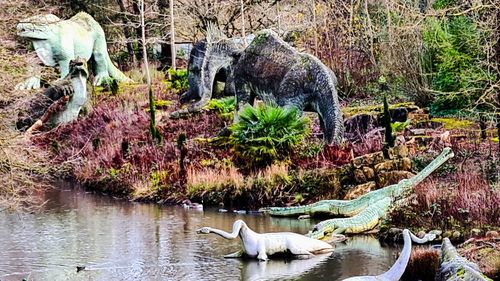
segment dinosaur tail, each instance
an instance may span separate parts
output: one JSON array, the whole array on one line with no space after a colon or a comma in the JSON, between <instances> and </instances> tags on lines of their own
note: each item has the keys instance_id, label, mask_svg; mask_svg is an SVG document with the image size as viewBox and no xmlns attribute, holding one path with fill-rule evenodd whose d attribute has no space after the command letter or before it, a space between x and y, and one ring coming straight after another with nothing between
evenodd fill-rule
<instances>
[{"instance_id":1,"label":"dinosaur tail","mask_svg":"<svg viewBox=\"0 0 500 281\"><path fill-rule=\"evenodd\" d=\"M108 56L107 61L108 59L108 72L111 77L115 79L119 82L132 83L134 83L134 81L126 76L125 74L116 67Z\"/></svg>"}]
</instances>

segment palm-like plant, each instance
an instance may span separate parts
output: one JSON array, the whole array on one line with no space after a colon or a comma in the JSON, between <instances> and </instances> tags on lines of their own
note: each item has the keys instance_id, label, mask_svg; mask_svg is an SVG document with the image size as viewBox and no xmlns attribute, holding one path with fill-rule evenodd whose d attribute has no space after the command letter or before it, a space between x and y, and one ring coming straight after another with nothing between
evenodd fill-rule
<instances>
[{"instance_id":1,"label":"palm-like plant","mask_svg":"<svg viewBox=\"0 0 500 281\"><path fill-rule=\"evenodd\" d=\"M286 108L262 105L255 108L248 105L240 111L237 122L233 124L230 128L232 135L229 141L237 155L246 160L249 166L265 166L277 161L281 161L288 158L291 150L302 141L303 138L309 134L308 118L300 117L297 109L293 107Z\"/></svg>"}]
</instances>

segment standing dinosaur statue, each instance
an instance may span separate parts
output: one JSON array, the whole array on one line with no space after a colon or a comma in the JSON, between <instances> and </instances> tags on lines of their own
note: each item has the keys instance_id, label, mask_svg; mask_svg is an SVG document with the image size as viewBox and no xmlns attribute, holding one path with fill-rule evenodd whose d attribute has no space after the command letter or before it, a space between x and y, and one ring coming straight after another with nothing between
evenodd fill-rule
<instances>
[{"instance_id":1,"label":"standing dinosaur statue","mask_svg":"<svg viewBox=\"0 0 500 281\"><path fill-rule=\"evenodd\" d=\"M100 85L111 77L115 79L119 82L133 82L130 78L126 77L121 71L114 66L108 54L105 35L101 26L91 16L84 12L80 12L68 20L62 20L52 14L41 15L28 18L20 22L16 27L18 36L26 38L31 41L38 56L45 65L54 67L58 64L61 80L68 75L70 61L78 57L85 59L87 62L92 57L95 62L95 74L94 85ZM39 82L35 83L32 76L15 87L21 89L33 88L39 86Z\"/></svg>"},{"instance_id":2,"label":"standing dinosaur statue","mask_svg":"<svg viewBox=\"0 0 500 281\"><path fill-rule=\"evenodd\" d=\"M454 155L450 148L445 148L439 156L415 176L409 179L403 179L397 184L391 185L368 193L352 200L323 200L309 205L292 207L270 207L261 209L262 212L267 213L273 216L299 216L305 214L310 215L325 214L333 216L341 216L347 218L336 218L323 221L317 224L312 231L307 234L310 237L320 239L329 233L335 234L348 233L361 233L373 229L386 214L392 203L406 192L429 176L433 172Z\"/></svg>"},{"instance_id":3,"label":"standing dinosaur statue","mask_svg":"<svg viewBox=\"0 0 500 281\"><path fill-rule=\"evenodd\" d=\"M404 245L399 257L391 268L387 271L382 274L375 276L360 276L344 279L344 281L377 281L375 280L384 281L399 281L404 273L407 265L410 258L412 243L412 241L419 244L426 243L435 239L436 238L435 234L426 234L423 238L419 238L414 235L406 228L403 232Z\"/></svg>"},{"instance_id":4,"label":"standing dinosaur statue","mask_svg":"<svg viewBox=\"0 0 500 281\"><path fill-rule=\"evenodd\" d=\"M225 232L225 231L209 227L204 227L197 230L197 233L205 234L214 233L226 239L234 239L239 236L243 244L242 249L234 253L225 256L225 258L236 258L246 256L251 257L255 257L260 261L267 261L269 255L281 253L283 254L290 253L293 255L307 257L316 254L326 253L333 251L333 246L323 241L313 239L299 234L288 232L262 233L256 233L247 226L245 222L241 220L234 221L232 233Z\"/></svg>"}]
</instances>

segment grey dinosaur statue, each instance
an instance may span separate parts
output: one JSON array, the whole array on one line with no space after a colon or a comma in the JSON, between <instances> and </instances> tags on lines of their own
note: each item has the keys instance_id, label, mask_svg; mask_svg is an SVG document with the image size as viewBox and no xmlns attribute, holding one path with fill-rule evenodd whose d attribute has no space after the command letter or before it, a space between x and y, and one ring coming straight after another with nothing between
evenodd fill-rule
<instances>
[{"instance_id":1,"label":"grey dinosaur statue","mask_svg":"<svg viewBox=\"0 0 500 281\"><path fill-rule=\"evenodd\" d=\"M197 102L202 98L201 89L201 82L203 63L205 61L207 41L206 38L195 43L190 53L188 64L188 90L180 96L180 102L183 104L193 101ZM210 98L219 96L233 95L235 91L230 88L235 83L231 83L229 74L231 71L231 65L223 65L215 74L211 91ZM238 50L243 48L243 44L238 40L233 40L228 38L223 41L219 41L219 44L225 44L231 49ZM224 83L224 88L221 92L216 83ZM195 107L194 104L191 108Z\"/></svg>"},{"instance_id":2,"label":"grey dinosaur statue","mask_svg":"<svg viewBox=\"0 0 500 281\"><path fill-rule=\"evenodd\" d=\"M273 216L292 216L325 214L335 216L340 216L345 218L335 218L323 221L317 224L314 228L307 236L318 239L322 238L329 233L333 234L350 233L354 234L364 232L373 229L386 214L394 201L402 197L416 185L421 182L446 161L454 156L453 151L449 148L445 148L439 156L415 176L409 179L404 179L397 184L391 185L368 193L352 200L323 200L309 205L292 207L273 207L263 208L260 210Z\"/></svg>"},{"instance_id":3,"label":"grey dinosaur statue","mask_svg":"<svg viewBox=\"0 0 500 281\"><path fill-rule=\"evenodd\" d=\"M69 74L69 62L77 57L84 58L87 62L92 57L95 62L95 74L94 85L100 85L111 77L115 79L119 82L133 82L130 78L126 77L121 71L114 66L108 54L105 36L104 32L99 23L94 20L93 17L84 12L80 12L68 20L62 20L52 14L41 15L28 18L20 22L16 27L18 36L26 38L32 42L36 53L45 66L59 67L61 80ZM33 88L39 85L32 77L16 86L17 89Z\"/></svg>"},{"instance_id":4,"label":"grey dinosaur statue","mask_svg":"<svg viewBox=\"0 0 500 281\"><path fill-rule=\"evenodd\" d=\"M281 39L272 30L263 30L256 34L255 38L248 47L244 49L226 38L220 31L208 32L205 56L198 74L193 71L193 81L200 81L198 85L193 87L201 96L200 100L190 105L187 109L174 112L171 117L177 117L185 114L199 111L207 104L211 97L215 75L222 68L230 69L226 84L226 92L234 92L237 102L235 120L237 120L237 111L246 103L253 105L254 101L257 96L264 102L284 107L291 106L298 108L300 112L304 110L318 113L325 141L329 143L341 143L343 139L344 128L342 114L336 90L337 79L331 70L312 55L299 52Z\"/></svg>"},{"instance_id":5,"label":"grey dinosaur statue","mask_svg":"<svg viewBox=\"0 0 500 281\"><path fill-rule=\"evenodd\" d=\"M27 111L19 117L16 125L18 129L24 129L28 127L27 133L30 133L38 129L47 123L53 125L70 122L76 119L82 107L88 101L87 86L88 70L86 61L80 57L70 62L70 73L62 80L58 80L50 87L44 90L44 92L35 96L30 102Z\"/></svg>"},{"instance_id":6,"label":"grey dinosaur statue","mask_svg":"<svg viewBox=\"0 0 500 281\"><path fill-rule=\"evenodd\" d=\"M209 227L204 227L197 230L197 233L205 234L214 233L226 239L233 239L240 237L243 245L239 251L225 256L225 258L251 257L256 258L260 261L267 261L269 255L280 254L285 254L289 253L296 256L307 257L317 254L327 253L333 251L333 246L323 241L313 239L299 234L288 232L262 233L257 233L253 231L247 226L245 222L241 220L236 220L233 225L233 229L231 233L221 230Z\"/></svg>"},{"instance_id":7,"label":"grey dinosaur statue","mask_svg":"<svg viewBox=\"0 0 500 281\"><path fill-rule=\"evenodd\" d=\"M360 276L344 279L344 281L377 281L375 280L384 281L399 281L404 273L410 258L411 253L412 241L419 244L426 243L435 239L436 238L435 234L426 234L423 238L419 238L414 235L406 228L403 232L404 245L399 257L390 269L382 274L375 276Z\"/></svg>"},{"instance_id":8,"label":"grey dinosaur statue","mask_svg":"<svg viewBox=\"0 0 500 281\"><path fill-rule=\"evenodd\" d=\"M442 243L441 250L441 264L440 268L436 277L436 281L457 281L461 280L474 281L486 281L491 279L482 274L479 268L475 263L471 262L464 258L459 255L457 251L448 238L444 238Z\"/></svg>"}]
</instances>

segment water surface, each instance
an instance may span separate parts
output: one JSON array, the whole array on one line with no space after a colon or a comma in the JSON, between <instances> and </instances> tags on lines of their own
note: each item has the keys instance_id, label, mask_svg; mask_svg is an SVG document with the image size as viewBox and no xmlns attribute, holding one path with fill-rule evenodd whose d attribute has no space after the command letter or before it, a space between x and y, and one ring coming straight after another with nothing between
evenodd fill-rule
<instances>
[{"instance_id":1,"label":"water surface","mask_svg":"<svg viewBox=\"0 0 500 281\"><path fill-rule=\"evenodd\" d=\"M341 280L350 276L379 274L389 268L395 260L396 248L384 247L374 238L369 236L357 236L337 245L333 253L304 260L286 260L280 259L264 262L236 259L223 259L224 255L238 250L240 240L227 240L215 235L198 235L194 231L203 226L209 226L230 231L234 220L242 219L253 229L258 232L287 231L306 233L315 221L288 219L246 214L220 213L215 210L196 211L175 207L169 207L121 201L76 190L52 190L45 195L48 201L40 214L12 214L0 212L0 281L28 279L33 280ZM85 266L85 270L77 273L76 266Z\"/></svg>"}]
</instances>

